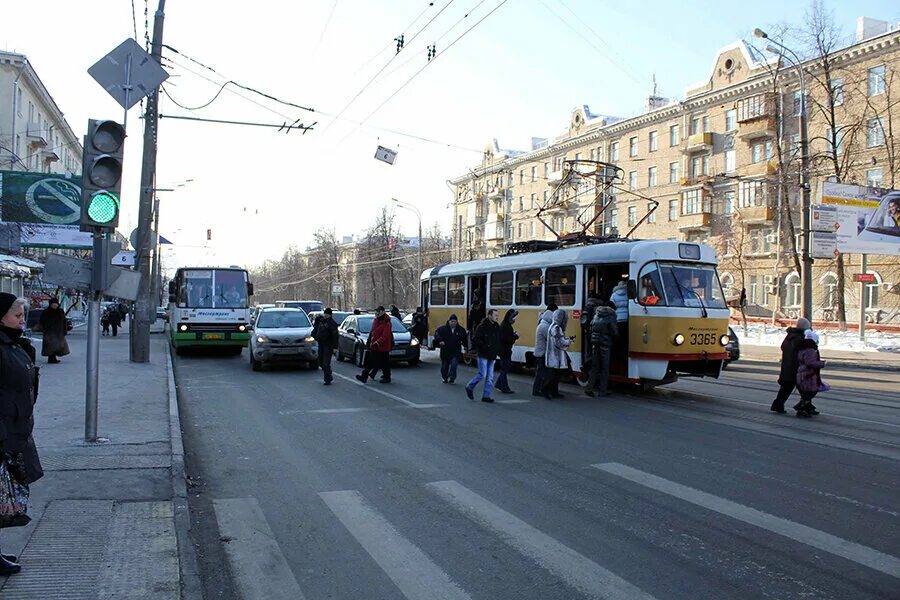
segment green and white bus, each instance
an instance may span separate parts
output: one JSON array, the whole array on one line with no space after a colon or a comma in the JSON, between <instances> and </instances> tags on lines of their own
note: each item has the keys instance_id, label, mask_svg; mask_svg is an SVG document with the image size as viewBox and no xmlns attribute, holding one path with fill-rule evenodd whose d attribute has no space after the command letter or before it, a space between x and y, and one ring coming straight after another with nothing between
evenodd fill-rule
<instances>
[{"instance_id":1,"label":"green and white bus","mask_svg":"<svg viewBox=\"0 0 900 600\"><path fill-rule=\"evenodd\" d=\"M182 267L177 270L175 277L169 284L169 308L168 313L171 342L177 354L187 347L227 347L233 349L234 354L240 354L243 347L248 345L250 333L249 297L253 295L253 286L248 280L248 271L237 267L220 268L200 267Z\"/></svg>"}]
</instances>

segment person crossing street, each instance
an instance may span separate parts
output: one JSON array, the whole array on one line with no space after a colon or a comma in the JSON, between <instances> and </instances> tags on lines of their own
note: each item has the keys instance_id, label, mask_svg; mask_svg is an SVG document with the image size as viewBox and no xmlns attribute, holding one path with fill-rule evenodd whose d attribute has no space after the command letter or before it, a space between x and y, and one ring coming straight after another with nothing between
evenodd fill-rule
<instances>
[{"instance_id":1,"label":"person crossing street","mask_svg":"<svg viewBox=\"0 0 900 600\"><path fill-rule=\"evenodd\" d=\"M368 339L368 358L366 366L361 373L356 375L356 379L365 384L369 377L373 377L380 370L383 376L378 380L382 383L391 383L391 371L389 358L393 343L392 322L390 317L383 306L378 306L375 310L375 314Z\"/></svg>"},{"instance_id":2,"label":"person crossing street","mask_svg":"<svg viewBox=\"0 0 900 600\"><path fill-rule=\"evenodd\" d=\"M333 311L329 306L316 319L313 332L313 336L318 343L319 349L319 365L323 371L324 385L331 385L333 378L331 364L334 349L337 347L338 339L338 331L337 324L332 317Z\"/></svg>"},{"instance_id":3,"label":"person crossing street","mask_svg":"<svg viewBox=\"0 0 900 600\"><path fill-rule=\"evenodd\" d=\"M440 349L441 367L441 375L443 382L453 384L456 380L458 363L464 351L468 347L467 332L463 327L459 325L457 315L451 314L446 324L438 329L435 334L435 346Z\"/></svg>"},{"instance_id":4,"label":"person crossing street","mask_svg":"<svg viewBox=\"0 0 900 600\"><path fill-rule=\"evenodd\" d=\"M490 403L494 401L491 395L494 382L494 366L500 350L500 326L498 322L499 312L495 309L490 309L482 322L478 325L473 336L474 344L477 354L477 364L478 372L467 384L465 390L469 399L474 401L474 389L483 379L484 383L482 402Z\"/></svg>"}]
</instances>

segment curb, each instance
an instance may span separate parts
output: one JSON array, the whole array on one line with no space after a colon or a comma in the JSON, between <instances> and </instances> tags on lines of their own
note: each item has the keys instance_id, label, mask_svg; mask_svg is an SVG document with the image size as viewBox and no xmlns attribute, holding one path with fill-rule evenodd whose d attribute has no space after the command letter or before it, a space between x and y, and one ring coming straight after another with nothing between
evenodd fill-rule
<instances>
[{"instance_id":1,"label":"curb","mask_svg":"<svg viewBox=\"0 0 900 600\"><path fill-rule=\"evenodd\" d=\"M171 352L171 345L167 344L166 361L169 410L169 429L172 452L172 463L171 472L175 528L177 540L181 583L180 587L182 600L203 600L202 587L195 550L190 534L192 525L188 502L184 458L184 451L178 401Z\"/></svg>"},{"instance_id":2,"label":"curb","mask_svg":"<svg viewBox=\"0 0 900 600\"><path fill-rule=\"evenodd\" d=\"M830 369L847 370L867 370L887 372L900 372L900 357L898 357L898 364L895 365L882 363L868 362L863 359L858 362L853 362L847 359L836 358L828 358L826 349L824 358L827 362ZM734 363L738 365L744 362L751 362L777 364L781 362L779 357L770 357L747 355L742 357Z\"/></svg>"}]
</instances>

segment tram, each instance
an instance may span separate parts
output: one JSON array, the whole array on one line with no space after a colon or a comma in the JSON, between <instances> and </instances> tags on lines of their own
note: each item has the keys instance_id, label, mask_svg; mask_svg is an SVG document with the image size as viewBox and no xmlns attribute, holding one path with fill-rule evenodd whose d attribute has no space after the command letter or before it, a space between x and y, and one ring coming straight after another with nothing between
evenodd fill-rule
<instances>
[{"instance_id":1,"label":"tram","mask_svg":"<svg viewBox=\"0 0 900 600\"><path fill-rule=\"evenodd\" d=\"M589 331L583 332L579 323L583 307L591 294L606 302L619 282L626 281L628 296L628 322L626 339L619 339L612 358L611 379L649 387L674 382L680 376L718 377L727 354L729 313L716 269L717 259L713 250L706 245L668 240L619 240L602 243L520 253L496 258L441 265L423 271L420 280L420 301L428 310L429 346L435 332L453 313L471 333L489 309L499 309L502 317L509 308L519 311L515 327L520 336L513 350L513 362L528 366L534 365L535 332L539 316L551 302L570 313L566 334L575 338L568 352L575 378L584 385L588 375Z\"/></svg>"}]
</instances>

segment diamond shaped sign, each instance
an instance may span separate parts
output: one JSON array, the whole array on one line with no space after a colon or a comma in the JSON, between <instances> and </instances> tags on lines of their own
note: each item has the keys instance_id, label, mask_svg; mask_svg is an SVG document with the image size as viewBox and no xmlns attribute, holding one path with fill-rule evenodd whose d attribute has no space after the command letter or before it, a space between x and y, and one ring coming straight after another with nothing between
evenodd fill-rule
<instances>
[{"instance_id":1,"label":"diamond shaped sign","mask_svg":"<svg viewBox=\"0 0 900 600\"><path fill-rule=\"evenodd\" d=\"M138 103L142 98L154 92L170 75L133 39L129 38L88 69L88 74L93 78L126 110Z\"/></svg>"}]
</instances>

